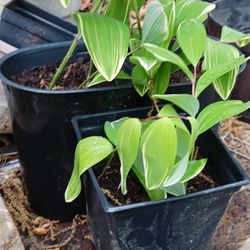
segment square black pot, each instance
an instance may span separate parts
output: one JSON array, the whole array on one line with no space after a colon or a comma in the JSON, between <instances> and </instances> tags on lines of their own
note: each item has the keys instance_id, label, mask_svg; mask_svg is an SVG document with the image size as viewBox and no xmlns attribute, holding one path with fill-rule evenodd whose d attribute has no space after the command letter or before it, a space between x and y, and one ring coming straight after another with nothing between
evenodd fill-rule
<instances>
[{"instance_id":1,"label":"square black pot","mask_svg":"<svg viewBox=\"0 0 250 250\"><path fill-rule=\"evenodd\" d=\"M84 177L84 186L87 205L87 210L92 232L97 249L128 249L149 250L172 249L170 250L191 249L195 250L204 249L209 249L215 230L226 208L232 194L238 190L241 186L249 183L249 179L215 133L210 130L199 139L198 144L201 154L207 158L221 186L178 197L172 197L164 200L156 201L148 201L130 205L116 206L110 204L104 195L93 171L91 169ZM79 116L72 119L76 134L79 139L92 135L104 135L103 124L106 120L112 121L120 118L124 116L137 117L141 118L146 116L148 108L130 109L132 110L111 112L87 116Z\"/></svg>"}]
</instances>

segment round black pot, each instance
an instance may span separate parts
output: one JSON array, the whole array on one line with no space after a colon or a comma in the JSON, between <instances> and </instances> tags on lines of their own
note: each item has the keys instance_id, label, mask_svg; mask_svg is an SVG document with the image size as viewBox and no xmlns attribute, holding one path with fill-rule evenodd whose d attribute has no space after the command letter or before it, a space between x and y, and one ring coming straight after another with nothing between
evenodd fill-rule
<instances>
[{"instance_id":1,"label":"round black pot","mask_svg":"<svg viewBox=\"0 0 250 250\"><path fill-rule=\"evenodd\" d=\"M198 141L197 145L201 154L208 159L209 164L212 168L213 172L216 176L220 186L178 197L171 197L165 200L153 201L147 201L133 204L118 206L112 205L105 196L92 169L84 176L84 187L87 203L87 210L90 226L96 247L99 250L115 249L130 250L136 249L151 250L155 249L170 250L192 250L211 249L211 242L217 226L222 216L233 193L237 191L243 185L249 184L249 178L244 172L238 162L236 162L217 135L211 130L202 135ZM125 116L142 118L147 116L148 108L139 108L124 111L114 112L110 112L92 115L90 120L87 116L80 116L73 118L73 122L76 134L79 140L88 136L95 135L104 136L103 123L108 120L112 121Z\"/></svg>"},{"instance_id":2,"label":"round black pot","mask_svg":"<svg viewBox=\"0 0 250 250\"><path fill-rule=\"evenodd\" d=\"M65 54L70 44L69 42L35 46L31 48L19 50L6 56L0 61L0 76L4 85L12 120L14 138L19 153L20 161L24 171L24 182L28 192L28 196L32 209L38 214L52 219L69 220L77 213L83 213L85 210L85 205L83 199L79 199L72 203L67 204L64 200L64 193L71 174L74 155L74 150L77 142L71 123L71 118L76 115L81 114L90 114L112 110L116 110L134 107L139 107L149 103L148 98L140 98L129 82L123 82L118 86L79 90L55 91L43 90L22 86L10 80L11 76L36 66L59 62ZM83 45L81 45L75 50L72 60L75 60L79 56L88 56Z\"/></svg>"},{"instance_id":3,"label":"round black pot","mask_svg":"<svg viewBox=\"0 0 250 250\"><path fill-rule=\"evenodd\" d=\"M220 37L222 28L225 25L232 28L245 33L250 33L250 0L215 0L216 7L209 15L207 27L209 34L216 37ZM239 99L243 101L247 101L250 100L250 86L249 82L250 74L250 63L248 62L245 69L243 73L238 76L236 84L232 92L231 99ZM247 56L250 56L250 44L242 48L240 48L241 52ZM250 111L246 111L246 112L242 114L246 118L250 119Z\"/></svg>"}]
</instances>

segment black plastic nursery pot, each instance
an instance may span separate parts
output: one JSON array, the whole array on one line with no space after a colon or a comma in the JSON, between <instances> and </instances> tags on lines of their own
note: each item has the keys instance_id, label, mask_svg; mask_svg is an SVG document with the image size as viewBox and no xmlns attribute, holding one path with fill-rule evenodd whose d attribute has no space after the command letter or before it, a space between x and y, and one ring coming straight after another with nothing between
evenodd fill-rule
<instances>
[{"instance_id":1,"label":"black plastic nursery pot","mask_svg":"<svg viewBox=\"0 0 250 250\"><path fill-rule=\"evenodd\" d=\"M18 48L26 47L31 45L48 43L52 42L69 41L73 40L75 35L77 32L77 27L74 25L43 10L30 3L23 0L15 0L4 6L1 16L0 25L0 39Z\"/></svg>"},{"instance_id":2,"label":"black plastic nursery pot","mask_svg":"<svg viewBox=\"0 0 250 250\"><path fill-rule=\"evenodd\" d=\"M34 211L43 216L54 219L67 220L71 218L75 214L85 211L85 204L81 198L70 204L65 203L64 198L64 193L71 174L73 162L74 151L77 141L75 137L71 122L71 118L76 115L103 112L110 110L122 109L143 106L150 101L146 98L140 98L129 82L123 82L118 86L77 90L61 90L55 91L43 90L22 86L12 81L11 76L21 72L25 69L30 69L36 66L60 62L67 50L70 44L69 42L64 42L52 44L35 46L31 48L22 49L7 55L0 61L0 77L4 85L12 120L14 137L24 171L24 179L27 187L30 204ZM79 45L75 51L72 60L76 60L79 56L83 57L88 56L83 45Z\"/></svg>"},{"instance_id":3,"label":"black plastic nursery pot","mask_svg":"<svg viewBox=\"0 0 250 250\"><path fill-rule=\"evenodd\" d=\"M84 177L84 186L87 203L87 211L95 244L97 248L102 250L113 249L141 249L145 250L160 249L178 250L183 249L201 250L210 248L212 237L232 194L238 190L241 186L249 183L249 180L239 165L232 157L215 133L210 130L202 136L198 142L200 153L205 157L207 157L221 186L178 197L172 197L165 200L143 202L129 205L115 206L110 203L104 195L92 169ZM91 117L83 116L74 117L73 122L78 139L93 135L104 135L103 124L106 120L111 121L125 116L142 118L145 117L148 109L143 108L117 112L110 112L102 114L91 115Z\"/></svg>"},{"instance_id":4,"label":"black plastic nursery pot","mask_svg":"<svg viewBox=\"0 0 250 250\"><path fill-rule=\"evenodd\" d=\"M250 0L218 0L215 1L216 7L209 15L207 27L209 34L216 37L220 37L222 28L224 25L245 33L250 33ZM232 93L232 99L238 99L246 101L250 100L250 86L249 82L250 72L250 63L248 62L245 69L243 73L239 75L234 89ZM242 53L249 57L250 54L250 44L240 49ZM249 119L250 119L250 110L246 112L242 115Z\"/></svg>"}]
</instances>

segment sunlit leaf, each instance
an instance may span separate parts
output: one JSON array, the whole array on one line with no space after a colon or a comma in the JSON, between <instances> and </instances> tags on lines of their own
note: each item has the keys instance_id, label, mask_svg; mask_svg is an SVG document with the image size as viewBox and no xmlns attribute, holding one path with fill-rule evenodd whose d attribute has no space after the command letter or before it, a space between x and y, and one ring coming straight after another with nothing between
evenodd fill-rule
<instances>
[{"instance_id":1,"label":"sunlit leaf","mask_svg":"<svg viewBox=\"0 0 250 250\"><path fill-rule=\"evenodd\" d=\"M116 120L112 122L108 121L105 122L104 126L104 130L107 137L116 147L117 143L117 135L120 127L124 121L128 119L128 117L123 117L123 118Z\"/></svg>"},{"instance_id":2,"label":"sunlit leaf","mask_svg":"<svg viewBox=\"0 0 250 250\"><path fill-rule=\"evenodd\" d=\"M172 117L176 117L173 119L172 120L175 125L176 126L187 132L188 132L188 130L184 123L180 118L178 113L176 111L172 106L173 105L167 104L169 105L164 105L161 109L159 113L160 118L161 117L165 117L164 116L169 118Z\"/></svg>"},{"instance_id":3,"label":"sunlit leaf","mask_svg":"<svg viewBox=\"0 0 250 250\"><path fill-rule=\"evenodd\" d=\"M142 154L146 186L150 190L155 189L160 187L166 178L173 172L176 155L177 147L177 137L175 128L173 122L168 118L164 117L156 121L147 128L142 136L141 143Z\"/></svg>"},{"instance_id":4,"label":"sunlit leaf","mask_svg":"<svg viewBox=\"0 0 250 250\"><path fill-rule=\"evenodd\" d=\"M128 22L129 22L129 17L131 5L131 0L110 0L107 7L105 14L106 15L112 17L125 23Z\"/></svg>"},{"instance_id":5,"label":"sunlit leaf","mask_svg":"<svg viewBox=\"0 0 250 250\"><path fill-rule=\"evenodd\" d=\"M88 13L74 13L73 16L80 30L84 40L85 44L93 62L96 68L103 77L108 81L112 81L120 71L122 67L127 55L128 45L130 34L128 26L121 22L113 18L106 16L97 15Z\"/></svg>"},{"instance_id":6,"label":"sunlit leaf","mask_svg":"<svg viewBox=\"0 0 250 250\"><path fill-rule=\"evenodd\" d=\"M163 8L161 4L157 1L151 1L148 5L147 9L143 23L142 32L142 41L146 43L150 43L158 45L161 45L168 37L168 21Z\"/></svg>"},{"instance_id":7,"label":"sunlit leaf","mask_svg":"<svg viewBox=\"0 0 250 250\"><path fill-rule=\"evenodd\" d=\"M159 60L159 61L164 62L169 62L173 64L178 65L189 78L191 80L195 79L192 73L189 69L187 65L185 63L179 56L174 53L170 51L155 45L146 43L142 46L147 50Z\"/></svg>"},{"instance_id":8,"label":"sunlit leaf","mask_svg":"<svg viewBox=\"0 0 250 250\"><path fill-rule=\"evenodd\" d=\"M64 8L66 8L70 5L71 1L72 0L60 0L61 3Z\"/></svg>"},{"instance_id":9,"label":"sunlit leaf","mask_svg":"<svg viewBox=\"0 0 250 250\"><path fill-rule=\"evenodd\" d=\"M94 86L106 81L106 80L102 75L98 73L94 78L89 84L86 85L89 87ZM131 79L131 76L130 76L123 71L120 71L116 77L116 79L120 79L129 80Z\"/></svg>"},{"instance_id":10,"label":"sunlit leaf","mask_svg":"<svg viewBox=\"0 0 250 250\"><path fill-rule=\"evenodd\" d=\"M187 94L170 94L168 95L154 95L153 97L158 99L165 100L171 102L189 114L189 115L194 116L198 113L199 109L199 102L197 98L191 95Z\"/></svg>"},{"instance_id":11,"label":"sunlit leaf","mask_svg":"<svg viewBox=\"0 0 250 250\"><path fill-rule=\"evenodd\" d=\"M215 7L215 4L210 3L203 1L195 0L180 0L182 1L177 1L176 6L176 31L178 27L184 20L186 20L195 19L200 22L202 22L206 20L207 18L207 14L212 11Z\"/></svg>"},{"instance_id":12,"label":"sunlit leaf","mask_svg":"<svg viewBox=\"0 0 250 250\"><path fill-rule=\"evenodd\" d=\"M181 180L182 183L186 182L198 175L203 169L205 166L207 162L207 159L200 159L202 160L190 161L188 164L187 170L185 174Z\"/></svg>"},{"instance_id":13,"label":"sunlit leaf","mask_svg":"<svg viewBox=\"0 0 250 250\"><path fill-rule=\"evenodd\" d=\"M241 101L235 100L228 100L226 101L222 101L211 104L201 111L198 116L199 130L199 134L200 134L206 131L218 123L233 116L237 115L249 109L250 107L250 101L245 103Z\"/></svg>"},{"instance_id":14,"label":"sunlit leaf","mask_svg":"<svg viewBox=\"0 0 250 250\"><path fill-rule=\"evenodd\" d=\"M223 26L221 33L221 36L220 41L226 43L236 43L239 47L243 47L249 44L250 42L250 34L245 34L234 29L230 28L226 26Z\"/></svg>"},{"instance_id":15,"label":"sunlit leaf","mask_svg":"<svg viewBox=\"0 0 250 250\"><path fill-rule=\"evenodd\" d=\"M246 58L243 56L240 57L235 59L233 59L227 62L214 66L203 73L199 79L196 86L196 91L195 96L197 97L212 83L222 76L238 67L242 64L248 61L250 57ZM224 84L227 85L227 83Z\"/></svg>"},{"instance_id":16,"label":"sunlit leaf","mask_svg":"<svg viewBox=\"0 0 250 250\"><path fill-rule=\"evenodd\" d=\"M104 159L113 152L113 147L111 143L106 139L102 137L92 136L81 140L77 145L75 153L74 168L69 182L67 188L65 192L65 201L70 202L74 200L80 193L81 189L81 184L80 177L84 172L98 163Z\"/></svg>"},{"instance_id":17,"label":"sunlit leaf","mask_svg":"<svg viewBox=\"0 0 250 250\"><path fill-rule=\"evenodd\" d=\"M118 131L117 138L117 148L119 157L121 164L120 170L121 176L121 189L123 194L127 194L126 179L128 174L134 163L135 162L138 151L141 133L141 124L139 120L140 119L133 118L129 118L122 123Z\"/></svg>"},{"instance_id":18,"label":"sunlit leaf","mask_svg":"<svg viewBox=\"0 0 250 250\"><path fill-rule=\"evenodd\" d=\"M216 67L221 64L229 62L235 59L240 57L239 52L236 48L232 46L227 44L223 44L217 41L216 41L209 38L207 40L207 46L204 55L204 61L205 69L208 70ZM213 82L213 85L217 92L220 96L224 100L228 98L235 84L237 75L238 75L239 70L239 66L236 67L236 68L223 75L218 79Z\"/></svg>"},{"instance_id":19,"label":"sunlit leaf","mask_svg":"<svg viewBox=\"0 0 250 250\"><path fill-rule=\"evenodd\" d=\"M188 59L192 64L193 66L197 66L197 65L202 57L205 49L206 47L206 43L207 37L205 28L203 24L193 19L187 21L183 21L180 25L177 32L177 40L182 50Z\"/></svg>"}]
</instances>

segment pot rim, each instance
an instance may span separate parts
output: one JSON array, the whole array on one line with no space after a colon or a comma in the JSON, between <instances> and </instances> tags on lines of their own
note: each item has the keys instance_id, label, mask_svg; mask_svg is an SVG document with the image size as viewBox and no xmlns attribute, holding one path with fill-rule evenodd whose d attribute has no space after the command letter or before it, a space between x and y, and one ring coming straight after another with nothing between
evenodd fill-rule
<instances>
[{"instance_id":1,"label":"pot rim","mask_svg":"<svg viewBox=\"0 0 250 250\"><path fill-rule=\"evenodd\" d=\"M121 212L126 210L135 209L146 206L151 206L158 205L164 203L168 203L186 199L191 199L197 197L204 196L213 193L217 193L226 190L234 189L250 183L250 179L240 166L239 162L234 159L230 152L220 139L217 133L211 129L209 131L217 138L220 145L225 151L225 155L231 159L235 166L241 177L241 181L235 181L235 182L204 190L192 193L177 197L171 197L163 200L155 201L150 201L140 202L132 204L119 206L115 206L110 203L102 191L100 186L94 173L92 169L88 169L87 173L90 177L99 199L101 203L104 210L108 213L116 213ZM72 118L72 123L76 133L77 139L81 139L81 136L78 125L78 121L80 118L87 117L90 119L101 114L93 114L88 116L84 115L80 116L76 116ZM120 112L122 112L137 110L143 110L146 108L145 107L134 109L128 109ZM113 114L117 114L117 110L112 112L108 112L102 113L102 115Z\"/></svg>"},{"instance_id":2,"label":"pot rim","mask_svg":"<svg viewBox=\"0 0 250 250\"><path fill-rule=\"evenodd\" d=\"M81 93L96 92L109 91L113 90L117 88L117 86L104 87L88 88L84 89L62 90L53 90L41 89L25 86L24 86L13 81L8 78L3 74L1 69L4 63L11 59L17 55L21 55L24 54L29 51L35 50L36 52L40 52L43 50L54 48L62 48L71 44L71 41L67 41L65 42L61 42L46 44L30 46L30 47L19 49L10 53L6 55L0 59L0 79L2 80L2 84L5 85L13 87L21 90L34 93L54 95L73 94ZM124 90L128 89L133 88L132 84L128 83L129 84L123 84L119 86L120 89L124 89ZM174 86L178 86L191 85L191 82L181 82L177 83L174 83ZM88 52L84 52L83 54L88 54Z\"/></svg>"}]
</instances>

